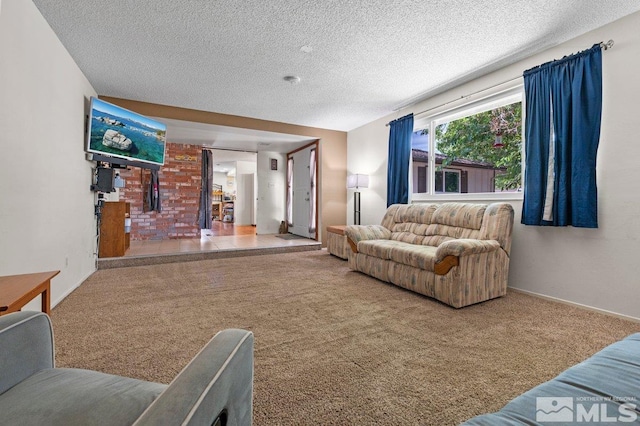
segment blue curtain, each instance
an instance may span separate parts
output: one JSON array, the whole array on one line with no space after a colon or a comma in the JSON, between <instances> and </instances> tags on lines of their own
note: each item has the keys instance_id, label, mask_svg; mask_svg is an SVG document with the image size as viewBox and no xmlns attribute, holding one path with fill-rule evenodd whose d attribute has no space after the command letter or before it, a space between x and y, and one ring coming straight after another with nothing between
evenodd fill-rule
<instances>
[{"instance_id":1,"label":"blue curtain","mask_svg":"<svg viewBox=\"0 0 640 426\"><path fill-rule=\"evenodd\" d=\"M390 122L389 146L387 184L387 207L393 204L403 203L404 204L408 203L409 173L409 166L411 151L411 139L413 131L413 114L410 114Z\"/></svg>"},{"instance_id":2,"label":"blue curtain","mask_svg":"<svg viewBox=\"0 0 640 426\"><path fill-rule=\"evenodd\" d=\"M602 102L602 55L600 45L594 45L591 49L524 71L526 106L525 135L525 154L526 162L523 210L521 222L526 225L572 226L576 227L597 228L596 157L600 134Z\"/></svg>"}]
</instances>

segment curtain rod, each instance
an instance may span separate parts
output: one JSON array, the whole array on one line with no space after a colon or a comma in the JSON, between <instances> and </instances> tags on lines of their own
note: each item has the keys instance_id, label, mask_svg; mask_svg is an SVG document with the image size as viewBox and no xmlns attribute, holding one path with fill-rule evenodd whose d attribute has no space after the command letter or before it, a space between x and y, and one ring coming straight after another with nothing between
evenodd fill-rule
<instances>
[{"instance_id":1,"label":"curtain rod","mask_svg":"<svg viewBox=\"0 0 640 426\"><path fill-rule=\"evenodd\" d=\"M509 83L518 79L523 76L518 76L493 85L489 87L479 90L452 100L448 101L436 106L427 109L414 114L414 117L439 108L458 101L489 90L498 86ZM613 47L615 41L611 39L606 42L602 42L598 43L603 50L607 50ZM391 121L387 123L386 122L385 126L389 127Z\"/></svg>"}]
</instances>

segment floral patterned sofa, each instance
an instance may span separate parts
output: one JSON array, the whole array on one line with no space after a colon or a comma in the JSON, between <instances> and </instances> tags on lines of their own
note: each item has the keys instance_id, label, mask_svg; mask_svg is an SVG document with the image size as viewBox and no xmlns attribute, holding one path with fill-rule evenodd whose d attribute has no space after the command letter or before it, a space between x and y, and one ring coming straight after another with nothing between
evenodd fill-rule
<instances>
[{"instance_id":1,"label":"floral patterned sofa","mask_svg":"<svg viewBox=\"0 0 640 426\"><path fill-rule=\"evenodd\" d=\"M419 204L397 204L389 207L380 225L351 225L344 228L351 250L348 254L349 265L351 269L365 273L379 279L436 299L456 308L462 307L506 295L514 214L512 206L506 203L482 204L459 203Z\"/></svg>"}]
</instances>

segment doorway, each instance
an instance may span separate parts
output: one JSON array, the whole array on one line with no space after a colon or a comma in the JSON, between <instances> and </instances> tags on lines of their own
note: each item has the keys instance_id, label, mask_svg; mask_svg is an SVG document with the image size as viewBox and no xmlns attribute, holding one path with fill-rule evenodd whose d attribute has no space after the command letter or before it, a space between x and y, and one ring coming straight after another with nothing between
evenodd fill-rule
<instances>
[{"instance_id":1,"label":"doorway","mask_svg":"<svg viewBox=\"0 0 640 426\"><path fill-rule=\"evenodd\" d=\"M211 235L244 235L255 234L256 187L257 153L215 149L211 149L212 155L212 177L211 203L212 218Z\"/></svg>"},{"instance_id":2,"label":"doorway","mask_svg":"<svg viewBox=\"0 0 640 426\"><path fill-rule=\"evenodd\" d=\"M317 141L287 154L287 220L289 233L317 240L317 201L318 145Z\"/></svg>"}]
</instances>

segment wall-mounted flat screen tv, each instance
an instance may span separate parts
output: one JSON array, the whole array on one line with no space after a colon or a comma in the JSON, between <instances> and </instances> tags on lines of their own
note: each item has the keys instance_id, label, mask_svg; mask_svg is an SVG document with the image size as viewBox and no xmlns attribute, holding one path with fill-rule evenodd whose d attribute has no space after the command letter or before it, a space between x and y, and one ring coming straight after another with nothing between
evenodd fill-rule
<instances>
[{"instance_id":1,"label":"wall-mounted flat screen tv","mask_svg":"<svg viewBox=\"0 0 640 426\"><path fill-rule=\"evenodd\" d=\"M99 99L91 97L91 108L88 125L87 152L100 154L123 159L148 163L159 165L163 165L165 160L166 140L166 125L160 122Z\"/></svg>"}]
</instances>

